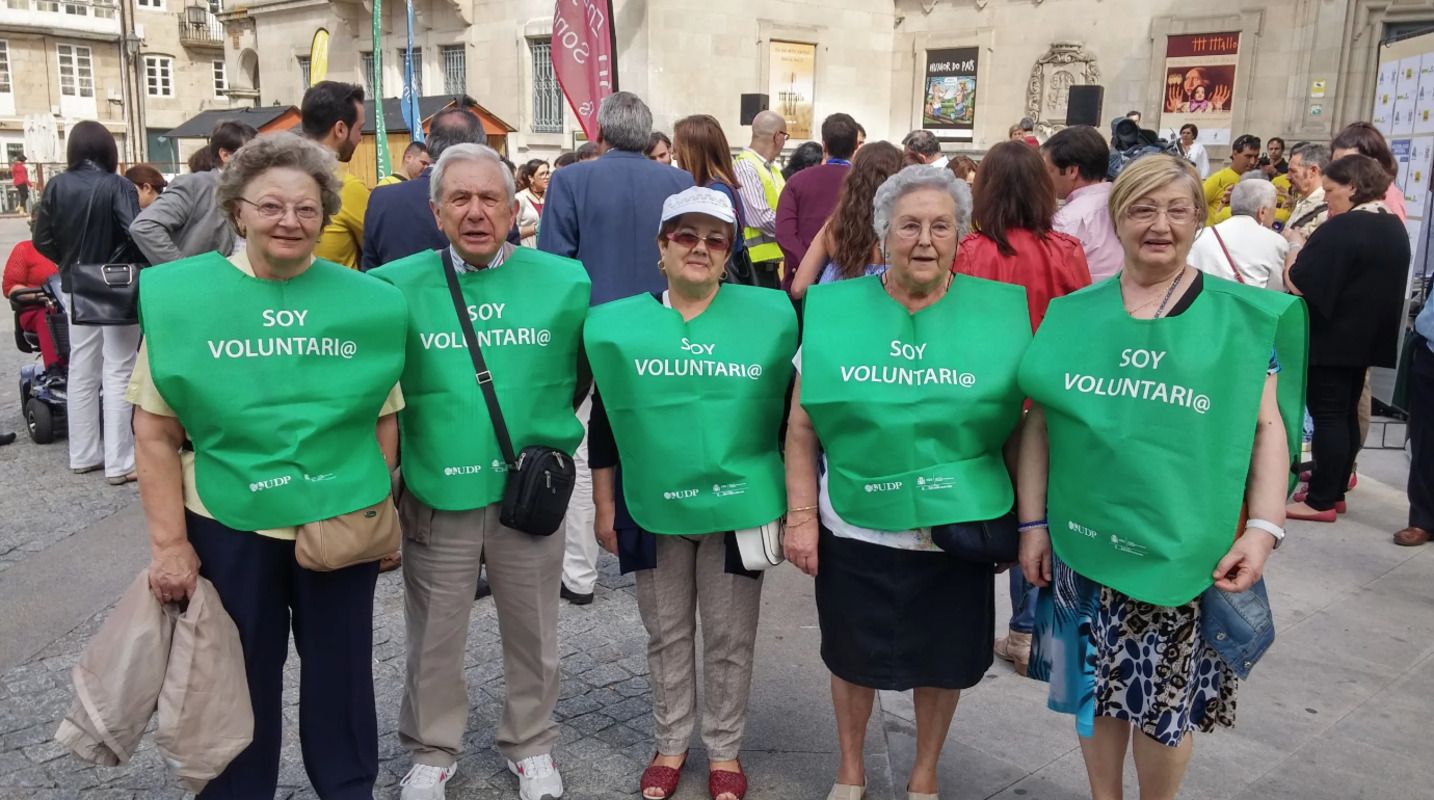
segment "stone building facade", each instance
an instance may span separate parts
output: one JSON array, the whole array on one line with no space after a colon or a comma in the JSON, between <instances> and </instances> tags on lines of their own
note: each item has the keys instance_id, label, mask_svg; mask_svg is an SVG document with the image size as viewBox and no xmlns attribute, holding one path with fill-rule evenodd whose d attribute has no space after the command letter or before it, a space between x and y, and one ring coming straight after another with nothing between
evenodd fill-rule
<instances>
[{"instance_id":1,"label":"stone building facade","mask_svg":"<svg viewBox=\"0 0 1434 800\"><path fill-rule=\"evenodd\" d=\"M719 118L735 146L748 135L740 124L740 95L775 92L770 61L773 41L811 45L811 118L846 110L864 124L871 139L896 139L923 124L928 51L974 48L974 120L948 149L981 151L1006 138L1009 125L1032 115L1047 133L1065 123L1065 89L1094 81L1104 87L1103 121L1141 109L1146 127L1160 128L1168 98L1167 46L1171 37L1238 34L1238 52L1227 59L1235 77L1224 101L1227 131L1299 139L1328 139L1340 125L1370 116L1378 45L1388 36L1434 20L1434 0L1275 0L1262 4L1215 0L1193 5L1175 0L829 0L821 5L783 0L615 0L619 85L647 99L662 130L687 113L708 112ZM574 146L581 133L552 81L545 50L552 33L552 0L415 0L415 38L423 95L465 92L518 129L510 139L510 152L546 156ZM299 102L310 43L319 26L331 32L329 76L371 84L371 3L363 0L256 0L222 14L231 95L267 105ZM405 2L389 0L382 23L383 95L399 95L406 30Z\"/></svg>"}]
</instances>

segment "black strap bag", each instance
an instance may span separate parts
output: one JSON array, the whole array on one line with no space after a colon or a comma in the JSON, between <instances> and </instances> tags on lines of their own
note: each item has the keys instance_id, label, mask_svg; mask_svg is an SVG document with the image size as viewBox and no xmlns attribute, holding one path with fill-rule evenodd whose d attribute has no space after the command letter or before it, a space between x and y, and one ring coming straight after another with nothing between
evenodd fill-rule
<instances>
[{"instance_id":1,"label":"black strap bag","mask_svg":"<svg viewBox=\"0 0 1434 800\"><path fill-rule=\"evenodd\" d=\"M1015 513L1009 513L1001 517L991 520L955 523L935 526L931 529L932 542L949 554L967 561L990 564L1002 564L1013 563L1018 560L1019 534Z\"/></svg>"},{"instance_id":2,"label":"black strap bag","mask_svg":"<svg viewBox=\"0 0 1434 800\"><path fill-rule=\"evenodd\" d=\"M146 264L134 260L124 261L125 257L134 256L130 242L126 240L117 245L108 262L74 264L69 270L72 299L69 310L72 324L86 326L117 326L138 324L139 273ZM89 221L96 192L104 179L95 182L86 205L85 226L80 233L79 242L89 238Z\"/></svg>"},{"instance_id":3,"label":"black strap bag","mask_svg":"<svg viewBox=\"0 0 1434 800\"><path fill-rule=\"evenodd\" d=\"M557 449L540 445L526 446L516 455L493 384L493 378L485 363L459 284L450 251L446 247L441 253L445 276L473 366L476 379L484 398L508 474L500 511L500 521L504 526L536 536L550 536L562 525L576 481L576 466L571 456Z\"/></svg>"}]
</instances>

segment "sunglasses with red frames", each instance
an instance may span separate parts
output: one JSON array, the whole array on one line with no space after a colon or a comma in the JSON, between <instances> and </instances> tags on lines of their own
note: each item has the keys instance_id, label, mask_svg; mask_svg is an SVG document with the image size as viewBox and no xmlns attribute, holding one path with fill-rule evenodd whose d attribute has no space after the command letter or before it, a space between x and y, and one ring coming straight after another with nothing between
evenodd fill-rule
<instances>
[{"instance_id":1,"label":"sunglasses with red frames","mask_svg":"<svg viewBox=\"0 0 1434 800\"><path fill-rule=\"evenodd\" d=\"M667 235L668 240L687 248L695 248L699 241L705 242L707 249L716 252L725 252L731 247L731 243L726 237L715 235L700 238L696 233L686 232L674 232Z\"/></svg>"}]
</instances>

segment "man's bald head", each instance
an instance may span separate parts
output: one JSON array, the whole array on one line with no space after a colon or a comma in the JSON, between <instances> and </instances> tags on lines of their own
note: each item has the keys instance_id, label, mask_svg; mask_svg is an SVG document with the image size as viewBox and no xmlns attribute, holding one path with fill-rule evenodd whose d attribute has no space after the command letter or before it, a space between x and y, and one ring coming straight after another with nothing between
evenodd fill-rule
<instances>
[{"instance_id":1,"label":"man's bald head","mask_svg":"<svg viewBox=\"0 0 1434 800\"><path fill-rule=\"evenodd\" d=\"M786 121L779 113L769 110L760 111L753 119L751 148L770 161L780 154L788 138Z\"/></svg>"}]
</instances>

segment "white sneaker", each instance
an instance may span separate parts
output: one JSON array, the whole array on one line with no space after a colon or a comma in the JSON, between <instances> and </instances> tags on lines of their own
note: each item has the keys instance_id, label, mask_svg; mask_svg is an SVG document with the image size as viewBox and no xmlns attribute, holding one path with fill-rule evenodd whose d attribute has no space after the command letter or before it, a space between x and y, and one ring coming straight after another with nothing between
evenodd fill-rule
<instances>
[{"instance_id":1,"label":"white sneaker","mask_svg":"<svg viewBox=\"0 0 1434 800\"><path fill-rule=\"evenodd\" d=\"M561 777L549 753L526 758L516 763L507 760L508 769L519 778L519 792L521 800L557 800L563 796L563 786Z\"/></svg>"},{"instance_id":2,"label":"white sneaker","mask_svg":"<svg viewBox=\"0 0 1434 800\"><path fill-rule=\"evenodd\" d=\"M419 764L415 764L399 784L402 788L401 800L445 800L445 785L456 773L456 764L446 768Z\"/></svg>"}]
</instances>

